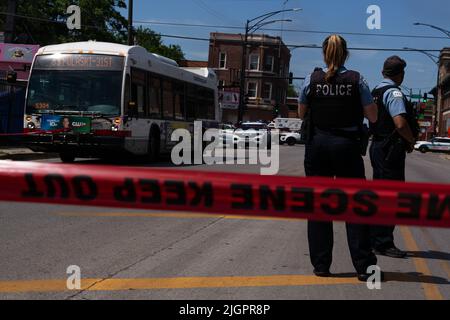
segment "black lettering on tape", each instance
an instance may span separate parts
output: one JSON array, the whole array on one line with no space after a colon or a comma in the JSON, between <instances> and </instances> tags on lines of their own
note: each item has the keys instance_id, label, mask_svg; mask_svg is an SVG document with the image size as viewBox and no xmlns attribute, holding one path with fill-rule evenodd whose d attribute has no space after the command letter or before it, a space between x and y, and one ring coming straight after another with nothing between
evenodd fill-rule
<instances>
[{"instance_id":1,"label":"black lettering on tape","mask_svg":"<svg viewBox=\"0 0 450 320\"><path fill-rule=\"evenodd\" d=\"M260 208L263 210L269 210L270 202L272 203L275 210L278 211L284 211L286 207L286 195L284 187L276 187L276 190L272 190L269 186L262 185L259 190L260 204Z\"/></svg>"},{"instance_id":2,"label":"black lettering on tape","mask_svg":"<svg viewBox=\"0 0 450 320\"><path fill-rule=\"evenodd\" d=\"M314 189L310 188L299 188L295 187L293 188L292 189L292 201L297 203L301 203L301 205L293 205L291 208L292 211L300 213L313 213L314 211Z\"/></svg>"},{"instance_id":3,"label":"black lettering on tape","mask_svg":"<svg viewBox=\"0 0 450 320\"><path fill-rule=\"evenodd\" d=\"M325 204L325 203L321 205L322 210L327 214L332 215L339 215L344 214L347 210L349 201L348 199L348 195L343 191L339 189L328 189L322 193L320 197L323 199L329 199L335 196L337 200L337 204L334 208L333 206L329 204Z\"/></svg>"},{"instance_id":4,"label":"black lettering on tape","mask_svg":"<svg viewBox=\"0 0 450 320\"><path fill-rule=\"evenodd\" d=\"M232 194L232 198L236 198L236 200L241 200L240 202L238 201L233 201L232 203L232 207L233 209L242 210L250 210L254 208L253 198L253 194L252 185L234 184L231 185Z\"/></svg>"},{"instance_id":5,"label":"black lettering on tape","mask_svg":"<svg viewBox=\"0 0 450 320\"><path fill-rule=\"evenodd\" d=\"M166 190L165 190L168 194L172 194L174 195L173 199L168 196L166 201L168 205L181 206L185 206L187 203L187 194L184 182L180 181L166 181L164 184Z\"/></svg>"},{"instance_id":6,"label":"black lettering on tape","mask_svg":"<svg viewBox=\"0 0 450 320\"><path fill-rule=\"evenodd\" d=\"M132 203L137 201L136 189L132 179L130 178L126 178L123 185L114 187L114 199L120 202L127 202Z\"/></svg>"},{"instance_id":7,"label":"black lettering on tape","mask_svg":"<svg viewBox=\"0 0 450 320\"><path fill-rule=\"evenodd\" d=\"M209 208L213 206L213 188L212 183L208 182L204 183L201 187L195 182L189 182L188 184L190 189L191 189L195 192L194 196L190 202L190 206L202 206L207 207ZM202 202L203 199L203 204Z\"/></svg>"},{"instance_id":8,"label":"black lettering on tape","mask_svg":"<svg viewBox=\"0 0 450 320\"><path fill-rule=\"evenodd\" d=\"M414 219L420 219L420 211L422 202L422 198L421 194L407 193L399 193L398 198L399 202L397 207L407 209L407 211L397 212L397 218Z\"/></svg>"},{"instance_id":9,"label":"black lettering on tape","mask_svg":"<svg viewBox=\"0 0 450 320\"><path fill-rule=\"evenodd\" d=\"M158 180L141 179L139 182L141 190L146 195L141 198L141 202L143 203L158 204L162 203L162 201L161 188Z\"/></svg>"},{"instance_id":10,"label":"black lettering on tape","mask_svg":"<svg viewBox=\"0 0 450 320\"><path fill-rule=\"evenodd\" d=\"M44 181L46 185L47 189L47 197L50 198L56 198L58 188L60 191L60 198L63 199L68 199L70 195L69 187L63 175L48 175L44 177Z\"/></svg>"},{"instance_id":11,"label":"black lettering on tape","mask_svg":"<svg viewBox=\"0 0 450 320\"><path fill-rule=\"evenodd\" d=\"M358 204L365 206L365 208L357 207L355 207L354 211L358 216L365 217L369 217L373 216L377 213L378 209L376 203L375 205L374 201L379 199L379 196L374 192L370 190L362 190L357 192L354 196L354 201Z\"/></svg>"},{"instance_id":12,"label":"black lettering on tape","mask_svg":"<svg viewBox=\"0 0 450 320\"><path fill-rule=\"evenodd\" d=\"M41 198L45 197L43 192L38 190L37 184L32 173L29 173L24 176L26 184L27 184L28 190L22 192L22 197L27 198Z\"/></svg>"},{"instance_id":13,"label":"black lettering on tape","mask_svg":"<svg viewBox=\"0 0 450 320\"><path fill-rule=\"evenodd\" d=\"M450 215L450 195L445 196L445 198L441 201L439 200L439 196L435 194L431 194L430 196L428 210L427 219L431 220L438 221L442 219L445 212L449 213Z\"/></svg>"},{"instance_id":14,"label":"black lettering on tape","mask_svg":"<svg viewBox=\"0 0 450 320\"><path fill-rule=\"evenodd\" d=\"M91 201L96 199L98 195L98 189L96 184L91 177L87 176L78 176L73 178L72 182L76 197L80 200L85 201Z\"/></svg>"}]
</instances>

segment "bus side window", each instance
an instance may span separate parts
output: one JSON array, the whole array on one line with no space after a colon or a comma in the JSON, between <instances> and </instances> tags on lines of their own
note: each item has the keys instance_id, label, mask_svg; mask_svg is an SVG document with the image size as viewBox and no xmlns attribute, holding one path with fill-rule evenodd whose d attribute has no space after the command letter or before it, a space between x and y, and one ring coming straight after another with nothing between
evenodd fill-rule
<instances>
[{"instance_id":1,"label":"bus side window","mask_svg":"<svg viewBox=\"0 0 450 320\"><path fill-rule=\"evenodd\" d=\"M210 120L214 120L215 118L215 102L214 91L209 89L208 88L206 98L207 96L207 119Z\"/></svg>"},{"instance_id":2,"label":"bus side window","mask_svg":"<svg viewBox=\"0 0 450 320\"><path fill-rule=\"evenodd\" d=\"M196 108L196 118L199 119L207 119L208 117L207 110L208 108L207 103L208 105L207 93L208 95L208 90L202 87L197 87L197 96L198 98Z\"/></svg>"},{"instance_id":3,"label":"bus side window","mask_svg":"<svg viewBox=\"0 0 450 320\"><path fill-rule=\"evenodd\" d=\"M173 84L171 80L165 79L163 81L163 115L165 119L173 119L174 117L174 97Z\"/></svg>"},{"instance_id":4,"label":"bus side window","mask_svg":"<svg viewBox=\"0 0 450 320\"><path fill-rule=\"evenodd\" d=\"M133 69L132 72L132 86L131 84L132 101L136 103L136 110L139 116L146 116L146 107L145 109L146 101L146 73L142 71L137 69Z\"/></svg>"},{"instance_id":5,"label":"bus side window","mask_svg":"<svg viewBox=\"0 0 450 320\"><path fill-rule=\"evenodd\" d=\"M161 82L160 78L149 74L148 81L148 92L149 114L150 118L155 119L161 119Z\"/></svg>"},{"instance_id":6,"label":"bus side window","mask_svg":"<svg viewBox=\"0 0 450 320\"><path fill-rule=\"evenodd\" d=\"M184 120L185 118L185 86L183 82L177 81L175 82L174 83L174 87L175 117L176 120Z\"/></svg>"},{"instance_id":7,"label":"bus side window","mask_svg":"<svg viewBox=\"0 0 450 320\"><path fill-rule=\"evenodd\" d=\"M186 97L186 117L188 121L191 121L196 120L196 113L197 101L196 86L192 84L187 84Z\"/></svg>"}]
</instances>

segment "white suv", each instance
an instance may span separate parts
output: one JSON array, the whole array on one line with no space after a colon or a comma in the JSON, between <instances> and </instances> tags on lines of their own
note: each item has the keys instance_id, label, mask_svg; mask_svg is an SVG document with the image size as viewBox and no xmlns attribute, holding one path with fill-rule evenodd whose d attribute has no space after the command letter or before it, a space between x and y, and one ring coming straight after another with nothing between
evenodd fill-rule
<instances>
[{"instance_id":1,"label":"white suv","mask_svg":"<svg viewBox=\"0 0 450 320\"><path fill-rule=\"evenodd\" d=\"M430 141L420 141L416 143L415 148L417 150L423 153L432 152L450 152L450 138L441 137L438 137L434 138Z\"/></svg>"},{"instance_id":2,"label":"white suv","mask_svg":"<svg viewBox=\"0 0 450 320\"><path fill-rule=\"evenodd\" d=\"M270 149L271 145L271 139L270 132L266 124L258 122L247 122L242 124L239 128L234 131L233 139L234 144L243 146L249 144L255 146L260 146L262 147L261 143L265 142Z\"/></svg>"}]
</instances>

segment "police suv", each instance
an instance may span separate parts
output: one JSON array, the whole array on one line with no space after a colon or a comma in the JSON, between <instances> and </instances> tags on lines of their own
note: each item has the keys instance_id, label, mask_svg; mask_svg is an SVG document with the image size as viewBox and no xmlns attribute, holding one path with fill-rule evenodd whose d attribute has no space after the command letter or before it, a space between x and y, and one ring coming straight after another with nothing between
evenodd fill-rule
<instances>
[{"instance_id":1,"label":"police suv","mask_svg":"<svg viewBox=\"0 0 450 320\"><path fill-rule=\"evenodd\" d=\"M450 138L441 137L438 137L434 138L430 141L421 141L417 142L415 146L415 150L417 150L423 153L432 152L445 152L450 153Z\"/></svg>"}]
</instances>

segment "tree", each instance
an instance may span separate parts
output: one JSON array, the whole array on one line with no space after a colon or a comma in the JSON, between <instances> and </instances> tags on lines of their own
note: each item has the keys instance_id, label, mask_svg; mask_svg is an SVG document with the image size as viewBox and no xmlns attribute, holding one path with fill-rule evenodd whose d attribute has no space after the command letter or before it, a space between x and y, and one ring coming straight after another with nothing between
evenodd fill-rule
<instances>
[{"instance_id":1,"label":"tree","mask_svg":"<svg viewBox=\"0 0 450 320\"><path fill-rule=\"evenodd\" d=\"M299 95L294 86L292 85L291 84L288 88L288 93L287 91L288 97L298 97Z\"/></svg>"},{"instance_id":2,"label":"tree","mask_svg":"<svg viewBox=\"0 0 450 320\"><path fill-rule=\"evenodd\" d=\"M179 45L171 45L167 46L163 44L162 40L160 35L149 29L141 26L135 30L135 35L137 44L145 48L150 52L158 54L169 58L174 60L178 62L185 58L181 48Z\"/></svg>"},{"instance_id":3,"label":"tree","mask_svg":"<svg viewBox=\"0 0 450 320\"><path fill-rule=\"evenodd\" d=\"M41 46L67 42L92 40L113 42L117 42L121 43L125 41L127 21L118 10L126 8L125 0L35 0L31 1L27 0L17 0L18 4L16 22L16 42L23 42L24 37L27 43L31 43L40 44ZM77 30L69 31L66 25L66 20L69 15L65 13L69 5L78 5L81 9L81 30ZM0 6L2 12L6 12L6 5L3 0ZM5 21L5 15L0 15L0 25L3 25Z\"/></svg>"},{"instance_id":4,"label":"tree","mask_svg":"<svg viewBox=\"0 0 450 320\"><path fill-rule=\"evenodd\" d=\"M61 43L92 40L126 44L128 21L119 11L127 8L126 1L120 0L17 0L18 4L16 22L15 43L38 44L42 46ZM176 45L164 45L160 35L149 29L141 26L136 31L135 36L138 44L144 47L151 52L170 58L178 62L185 58L180 46ZM68 30L66 22L68 16L66 12L69 5L78 5L81 10L81 30ZM1 1L0 6L0 12L6 12L6 1ZM6 15L0 15L0 26L4 26Z\"/></svg>"}]
</instances>

